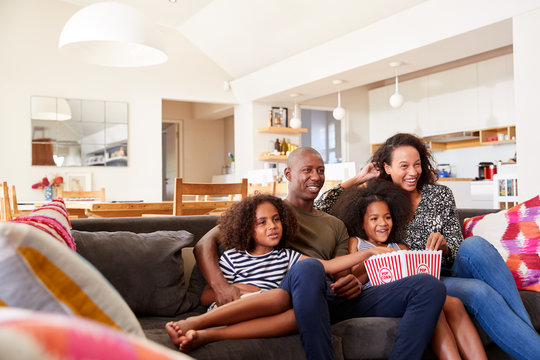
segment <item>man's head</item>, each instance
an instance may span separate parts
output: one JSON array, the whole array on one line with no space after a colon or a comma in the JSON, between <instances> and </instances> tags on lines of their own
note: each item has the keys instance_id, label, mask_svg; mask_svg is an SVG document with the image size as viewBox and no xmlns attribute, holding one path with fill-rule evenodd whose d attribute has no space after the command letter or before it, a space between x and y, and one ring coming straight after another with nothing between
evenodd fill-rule
<instances>
[{"instance_id":1,"label":"man's head","mask_svg":"<svg viewBox=\"0 0 540 360\"><path fill-rule=\"evenodd\" d=\"M324 173L324 163L320 154L315 149L308 147L301 147L290 153L287 163L287 167L284 172L286 178L289 182L287 199L294 205L307 210L311 211L313 207L313 203L323 185L325 180Z\"/></svg>"}]
</instances>

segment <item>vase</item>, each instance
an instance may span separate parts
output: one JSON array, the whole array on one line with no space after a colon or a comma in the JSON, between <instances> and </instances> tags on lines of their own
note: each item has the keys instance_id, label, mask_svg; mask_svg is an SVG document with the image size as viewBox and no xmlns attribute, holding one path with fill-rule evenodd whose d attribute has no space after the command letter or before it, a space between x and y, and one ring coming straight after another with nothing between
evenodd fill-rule
<instances>
[{"instance_id":1,"label":"vase","mask_svg":"<svg viewBox=\"0 0 540 360\"><path fill-rule=\"evenodd\" d=\"M44 188L44 192L45 200L47 201L51 201L53 197L53 186L45 186Z\"/></svg>"}]
</instances>

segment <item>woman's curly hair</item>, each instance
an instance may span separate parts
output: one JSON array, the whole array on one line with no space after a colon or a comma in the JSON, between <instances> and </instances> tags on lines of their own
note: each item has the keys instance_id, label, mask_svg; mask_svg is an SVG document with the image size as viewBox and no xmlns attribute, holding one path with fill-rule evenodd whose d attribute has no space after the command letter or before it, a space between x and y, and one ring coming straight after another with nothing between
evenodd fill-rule
<instances>
[{"instance_id":1,"label":"woman's curly hair","mask_svg":"<svg viewBox=\"0 0 540 360\"><path fill-rule=\"evenodd\" d=\"M392 218L393 225L388 238L387 242L402 242L406 227L412 214L412 207L409 195L404 189L388 181L378 178L368 181L366 185L361 187L348 188L344 192L338 199L336 203L332 208L332 214L344 222L350 236L357 236L363 239L367 240L367 236L363 228L364 218L368 207L372 202L383 201L388 205Z\"/></svg>"},{"instance_id":2,"label":"woman's curly hair","mask_svg":"<svg viewBox=\"0 0 540 360\"><path fill-rule=\"evenodd\" d=\"M417 150L420 156L422 172L417 183L417 189L421 190L424 184L431 184L435 182L437 174L434 166L435 162L431 153L426 146L423 141L414 135L405 133L399 133L387 139L376 151L372 157L372 161L380 171L379 177L386 180L392 181L391 176L386 173L384 169L384 164L391 164L394 149L403 146L412 146Z\"/></svg>"},{"instance_id":3,"label":"woman's curly hair","mask_svg":"<svg viewBox=\"0 0 540 360\"><path fill-rule=\"evenodd\" d=\"M283 230L282 237L279 243L276 247L281 248L285 247L290 240L295 236L298 226L296 217L293 210L281 199L274 196L263 194L257 194L246 198L230 207L218 220L220 231L221 242L226 249L235 249L241 251L245 250L250 252L254 247L254 228L256 220L256 210L259 204L267 202L275 206L278 212L282 225Z\"/></svg>"}]
</instances>

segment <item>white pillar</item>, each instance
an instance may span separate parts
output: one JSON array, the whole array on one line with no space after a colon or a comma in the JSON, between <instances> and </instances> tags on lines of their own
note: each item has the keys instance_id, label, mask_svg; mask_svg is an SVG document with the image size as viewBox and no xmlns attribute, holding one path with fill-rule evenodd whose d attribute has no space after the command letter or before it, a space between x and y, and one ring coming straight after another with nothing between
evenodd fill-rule
<instances>
[{"instance_id":1,"label":"white pillar","mask_svg":"<svg viewBox=\"0 0 540 360\"><path fill-rule=\"evenodd\" d=\"M540 8L514 17L513 22L514 70L515 104L516 108L516 146L518 167L519 195L519 201L521 202L540 194L540 162L537 155L540 150L540 103L538 99L540 92L540 48L538 44L538 36L540 32Z\"/></svg>"}]
</instances>

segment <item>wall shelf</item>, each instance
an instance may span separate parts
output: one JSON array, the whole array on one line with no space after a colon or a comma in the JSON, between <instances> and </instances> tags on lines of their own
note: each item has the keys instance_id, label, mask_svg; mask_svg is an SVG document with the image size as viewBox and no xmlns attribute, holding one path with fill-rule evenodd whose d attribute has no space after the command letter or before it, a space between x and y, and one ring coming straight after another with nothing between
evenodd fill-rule
<instances>
[{"instance_id":1,"label":"wall shelf","mask_svg":"<svg viewBox=\"0 0 540 360\"><path fill-rule=\"evenodd\" d=\"M426 141L426 145L431 151L457 149L462 148L492 145L514 143L516 142L515 131L515 125L509 125L500 127L477 130L478 134L478 138L455 141ZM371 153L373 154L383 143L377 143L375 144L371 144ZM503 135L503 139L499 141L499 135Z\"/></svg>"},{"instance_id":2,"label":"wall shelf","mask_svg":"<svg viewBox=\"0 0 540 360\"><path fill-rule=\"evenodd\" d=\"M258 160L262 161L279 162L286 162L288 157L285 155L274 155L267 153L262 153L258 158Z\"/></svg>"},{"instance_id":3,"label":"wall shelf","mask_svg":"<svg viewBox=\"0 0 540 360\"><path fill-rule=\"evenodd\" d=\"M287 127L267 127L265 128L259 128L256 132L263 133L271 133L288 134L292 134L307 133L307 129L305 128L300 128L296 129Z\"/></svg>"}]
</instances>

